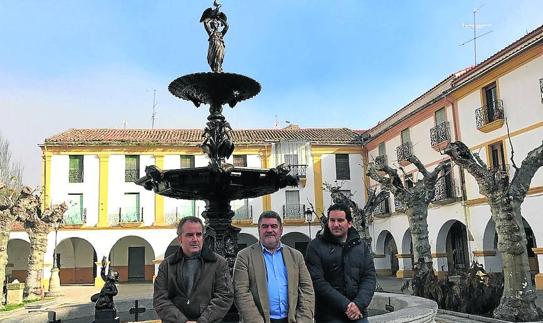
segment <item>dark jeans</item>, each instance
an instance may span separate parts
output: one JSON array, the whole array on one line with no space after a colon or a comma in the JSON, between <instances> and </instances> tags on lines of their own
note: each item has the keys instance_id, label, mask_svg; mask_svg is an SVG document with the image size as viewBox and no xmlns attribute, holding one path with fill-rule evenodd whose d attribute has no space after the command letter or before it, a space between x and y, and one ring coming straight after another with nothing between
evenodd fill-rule
<instances>
[{"instance_id":1,"label":"dark jeans","mask_svg":"<svg viewBox=\"0 0 543 323\"><path fill-rule=\"evenodd\" d=\"M288 318L285 318L281 319L270 319L270 322L273 323L288 323Z\"/></svg>"}]
</instances>

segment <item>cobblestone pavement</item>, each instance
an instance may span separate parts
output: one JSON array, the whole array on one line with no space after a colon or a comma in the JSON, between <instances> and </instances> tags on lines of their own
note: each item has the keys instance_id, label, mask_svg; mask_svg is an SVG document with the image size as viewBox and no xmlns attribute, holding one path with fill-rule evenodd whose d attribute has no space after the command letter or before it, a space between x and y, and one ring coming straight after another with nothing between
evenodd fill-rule
<instances>
[{"instance_id":1,"label":"cobblestone pavement","mask_svg":"<svg viewBox=\"0 0 543 323\"><path fill-rule=\"evenodd\" d=\"M47 322L47 311L55 311L57 314L57 319L61 319L63 323L75 323L92 322L94 313L94 304L90 302L90 298L93 294L98 292L99 288L92 286L62 286L62 291L64 295L51 300L46 300L30 304L25 308L20 309L9 312L0 312L0 322L13 323L24 323ZM138 283L136 284L122 284L118 285L119 293L115 298L115 302L122 321L133 320L134 316L129 316L127 311L134 306L135 299L140 301L140 307L144 307L147 309L146 313L140 315L140 319L149 319L154 318L155 313L152 309L152 300L153 287L151 283ZM385 292L402 293L400 290L404 280L391 277L379 277L378 282ZM454 315L450 313L439 313L436 318L436 322L447 323L452 323L477 322L478 320L471 318L465 318ZM543 309L543 291L538 291L536 303Z\"/></svg>"}]
</instances>

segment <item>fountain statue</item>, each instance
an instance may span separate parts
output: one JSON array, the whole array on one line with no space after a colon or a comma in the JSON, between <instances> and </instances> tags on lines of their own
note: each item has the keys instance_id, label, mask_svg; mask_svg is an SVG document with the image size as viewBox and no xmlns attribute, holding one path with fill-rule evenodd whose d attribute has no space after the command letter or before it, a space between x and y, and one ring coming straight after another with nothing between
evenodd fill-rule
<instances>
[{"instance_id":1,"label":"fountain statue","mask_svg":"<svg viewBox=\"0 0 543 323\"><path fill-rule=\"evenodd\" d=\"M106 276L106 267L108 263L105 256L104 256L101 263L101 277L105 284L104 285L99 293L95 294L91 297L91 301L96 303L95 306L95 319L92 323L119 323L120 321L117 314L113 298L118 294L118 290L116 286L118 279L118 272L111 272L111 266L108 267L108 272Z\"/></svg>"},{"instance_id":2,"label":"fountain statue","mask_svg":"<svg viewBox=\"0 0 543 323\"><path fill-rule=\"evenodd\" d=\"M216 252L225 257L232 268L237 252L237 245L239 228L231 225L231 220L234 214L229 204L232 200L258 197L272 193L287 186L297 186L298 178L289 174L290 168L281 165L270 169L258 169L234 166L225 162L233 152L235 146L231 136L231 127L222 114L224 104L234 107L238 102L251 98L259 93L261 88L258 82L246 76L223 72L222 66L224 54L224 37L228 28L226 15L220 11L221 5L214 1L214 8L207 8L203 13L201 19L209 36L208 62L213 72L189 74L178 78L169 84L169 91L179 98L190 101L197 107L203 104L209 104L209 114L202 138L201 148L210 161L206 167L199 167L169 170L161 170L155 166L145 167L146 176L139 179L135 183L163 196L180 199L203 200L207 203L202 215L206 222L206 240Z\"/></svg>"}]
</instances>

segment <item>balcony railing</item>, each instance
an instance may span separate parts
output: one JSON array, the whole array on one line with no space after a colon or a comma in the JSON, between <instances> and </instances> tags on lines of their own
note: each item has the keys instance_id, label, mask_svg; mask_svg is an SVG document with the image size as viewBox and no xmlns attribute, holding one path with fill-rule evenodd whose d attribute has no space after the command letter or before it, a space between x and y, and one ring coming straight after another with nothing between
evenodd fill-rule
<instances>
[{"instance_id":1,"label":"balcony railing","mask_svg":"<svg viewBox=\"0 0 543 323\"><path fill-rule=\"evenodd\" d=\"M77 212L71 212L69 211L64 214L63 221L63 225L82 225L86 223L86 215L87 211L85 207L82 211Z\"/></svg>"},{"instance_id":2,"label":"balcony railing","mask_svg":"<svg viewBox=\"0 0 543 323\"><path fill-rule=\"evenodd\" d=\"M454 199L455 197L454 186L452 180L452 174L450 173L445 176L441 177L436 183L434 190L435 194L433 202L446 202Z\"/></svg>"},{"instance_id":3,"label":"balcony railing","mask_svg":"<svg viewBox=\"0 0 543 323\"><path fill-rule=\"evenodd\" d=\"M119 208L118 217L118 223L134 223L143 222L143 213L144 209L142 206L141 208L135 207L122 207L124 208Z\"/></svg>"},{"instance_id":4,"label":"balcony railing","mask_svg":"<svg viewBox=\"0 0 543 323\"><path fill-rule=\"evenodd\" d=\"M388 164L387 155L380 155L375 158L375 165L377 169L379 169L384 166L387 166Z\"/></svg>"},{"instance_id":5,"label":"balcony railing","mask_svg":"<svg viewBox=\"0 0 543 323\"><path fill-rule=\"evenodd\" d=\"M77 169L70 169L69 172L69 183L83 183L83 169L81 168Z\"/></svg>"},{"instance_id":6,"label":"balcony railing","mask_svg":"<svg viewBox=\"0 0 543 323\"><path fill-rule=\"evenodd\" d=\"M475 111L476 115L476 119L477 129L480 129L489 124L495 121L500 120L504 120L503 100L499 99L492 102L492 103L479 108Z\"/></svg>"},{"instance_id":7,"label":"balcony railing","mask_svg":"<svg viewBox=\"0 0 543 323\"><path fill-rule=\"evenodd\" d=\"M305 205L301 204L287 204L283 205L283 217L286 219L303 219L304 217Z\"/></svg>"},{"instance_id":8,"label":"balcony railing","mask_svg":"<svg viewBox=\"0 0 543 323\"><path fill-rule=\"evenodd\" d=\"M306 175L307 165L288 165L290 169L289 174L289 175L301 177L306 177Z\"/></svg>"},{"instance_id":9,"label":"balcony railing","mask_svg":"<svg viewBox=\"0 0 543 323\"><path fill-rule=\"evenodd\" d=\"M165 220L166 224L174 224L172 225L178 224L181 218L188 216L195 216L200 213L199 212L199 207L191 205L184 205L180 206L176 206L174 211L172 213L171 211L165 214Z\"/></svg>"},{"instance_id":10,"label":"balcony railing","mask_svg":"<svg viewBox=\"0 0 543 323\"><path fill-rule=\"evenodd\" d=\"M407 208L405 204L400 200L396 198L394 200L395 213L396 212L402 213L405 212Z\"/></svg>"},{"instance_id":11,"label":"balcony railing","mask_svg":"<svg viewBox=\"0 0 543 323\"><path fill-rule=\"evenodd\" d=\"M252 219L253 215L252 212L252 205L243 205L241 206L235 207L233 206L232 208L235 213L234 217L232 218L235 220L243 220Z\"/></svg>"},{"instance_id":12,"label":"balcony railing","mask_svg":"<svg viewBox=\"0 0 543 323\"><path fill-rule=\"evenodd\" d=\"M139 180L139 169L125 169L125 182L135 182L138 178Z\"/></svg>"},{"instance_id":13,"label":"balcony railing","mask_svg":"<svg viewBox=\"0 0 543 323\"><path fill-rule=\"evenodd\" d=\"M404 161L406 161L408 157L412 155L412 146L411 142L405 142L396 148L397 155L397 159L399 162Z\"/></svg>"},{"instance_id":14,"label":"balcony railing","mask_svg":"<svg viewBox=\"0 0 543 323\"><path fill-rule=\"evenodd\" d=\"M442 143L447 142L447 144L450 140L450 125L448 121L446 121L441 123L433 128L430 129L431 144L433 148L434 147L437 146Z\"/></svg>"},{"instance_id":15,"label":"balcony railing","mask_svg":"<svg viewBox=\"0 0 543 323\"><path fill-rule=\"evenodd\" d=\"M373 214L375 216L390 214L390 212L389 199L385 199L374 209Z\"/></svg>"}]
</instances>

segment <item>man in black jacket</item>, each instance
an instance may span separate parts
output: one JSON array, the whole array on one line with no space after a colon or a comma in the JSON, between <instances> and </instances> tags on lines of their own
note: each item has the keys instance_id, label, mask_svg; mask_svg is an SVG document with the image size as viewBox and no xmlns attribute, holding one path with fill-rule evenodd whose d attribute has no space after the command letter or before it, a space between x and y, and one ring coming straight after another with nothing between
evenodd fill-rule
<instances>
[{"instance_id":1,"label":"man in black jacket","mask_svg":"<svg viewBox=\"0 0 543 323\"><path fill-rule=\"evenodd\" d=\"M348 206L341 204L333 204L328 210L328 220L324 228L308 246L306 257L306 263L313 281L316 301L316 322L330 323L351 322L361 323L368 322L368 313L367 308L373 296L376 284L376 275L373 260L368 246L360 238L358 233L352 226L352 216Z\"/></svg>"},{"instance_id":2,"label":"man in black jacket","mask_svg":"<svg viewBox=\"0 0 543 323\"><path fill-rule=\"evenodd\" d=\"M160 264L158 274L154 283L153 305L162 322L173 323L202 323L221 322L233 303L234 294L228 266L224 258L210 250L204 243L203 234L204 228L202 222L198 217L183 217L178 226L177 231L180 247L177 252L169 256Z\"/></svg>"}]
</instances>

